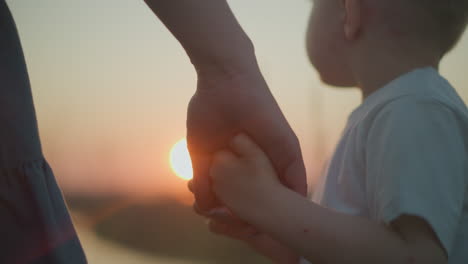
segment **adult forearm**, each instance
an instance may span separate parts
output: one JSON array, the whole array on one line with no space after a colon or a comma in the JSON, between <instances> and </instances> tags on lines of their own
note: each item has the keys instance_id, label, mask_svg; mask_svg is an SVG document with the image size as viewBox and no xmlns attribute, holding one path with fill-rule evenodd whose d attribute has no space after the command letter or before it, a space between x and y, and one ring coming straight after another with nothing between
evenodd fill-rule
<instances>
[{"instance_id":1,"label":"adult forearm","mask_svg":"<svg viewBox=\"0 0 468 264\"><path fill-rule=\"evenodd\" d=\"M237 21L230 8L226 0L144 0L147 4L179 41L186 51L197 71L217 71L228 73L242 71L248 71L253 67L257 67L252 43Z\"/></svg>"},{"instance_id":2,"label":"adult forearm","mask_svg":"<svg viewBox=\"0 0 468 264\"><path fill-rule=\"evenodd\" d=\"M285 188L282 188L274 197L270 197L260 205L262 209L252 210L252 216L250 220L254 225L263 227L265 232L271 235L300 254L313 263L332 263L336 264L353 263L393 263L410 263L412 252L403 239L393 231L382 225L364 218L338 213L322 207Z\"/></svg>"}]
</instances>

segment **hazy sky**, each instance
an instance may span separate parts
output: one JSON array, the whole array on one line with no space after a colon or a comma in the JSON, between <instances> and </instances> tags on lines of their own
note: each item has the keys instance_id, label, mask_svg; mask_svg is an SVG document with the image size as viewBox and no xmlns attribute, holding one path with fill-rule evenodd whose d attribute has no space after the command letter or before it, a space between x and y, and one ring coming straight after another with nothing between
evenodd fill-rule
<instances>
[{"instance_id":1,"label":"hazy sky","mask_svg":"<svg viewBox=\"0 0 468 264\"><path fill-rule=\"evenodd\" d=\"M66 191L107 191L122 190L134 193L186 192L185 182L175 177L169 168L168 155L173 144L185 136L186 106L195 90L196 78L194 71L182 48L146 6L142 0L14 0L8 1L18 26L30 74L44 151L56 174L59 183ZM315 162L332 151L349 112L360 103L360 95L356 89L339 90L322 85L306 59L304 35L311 4L309 0L231 0L230 3L240 22L254 42L259 62L272 91L300 139L308 172L313 178L319 165ZM468 35L443 62L440 70L452 83L466 101L468 97Z\"/></svg>"}]
</instances>

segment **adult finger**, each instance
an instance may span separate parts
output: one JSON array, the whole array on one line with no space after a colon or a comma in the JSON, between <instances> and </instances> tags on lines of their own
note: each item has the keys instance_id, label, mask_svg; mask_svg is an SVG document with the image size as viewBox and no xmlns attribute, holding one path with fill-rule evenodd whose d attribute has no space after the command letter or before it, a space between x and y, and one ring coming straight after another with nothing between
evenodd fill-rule
<instances>
[{"instance_id":1,"label":"adult finger","mask_svg":"<svg viewBox=\"0 0 468 264\"><path fill-rule=\"evenodd\" d=\"M192 204L194 205L192 206L194 211L198 214L202 216L207 216L207 212L202 210L201 210L196 201Z\"/></svg>"},{"instance_id":2,"label":"adult finger","mask_svg":"<svg viewBox=\"0 0 468 264\"><path fill-rule=\"evenodd\" d=\"M227 235L226 228L227 230L227 224L217 221L213 219L209 219L208 225L209 227L210 232L212 232L216 234L223 235Z\"/></svg>"},{"instance_id":3,"label":"adult finger","mask_svg":"<svg viewBox=\"0 0 468 264\"><path fill-rule=\"evenodd\" d=\"M225 207L219 207L213 209L208 212L207 217L208 217L219 222L227 224L232 225L246 226L248 224L246 222L237 217L233 214Z\"/></svg>"},{"instance_id":4,"label":"adult finger","mask_svg":"<svg viewBox=\"0 0 468 264\"><path fill-rule=\"evenodd\" d=\"M187 182L187 186L190 192L194 193L193 179L192 179Z\"/></svg>"},{"instance_id":5,"label":"adult finger","mask_svg":"<svg viewBox=\"0 0 468 264\"><path fill-rule=\"evenodd\" d=\"M194 195L200 210L207 211L212 208L216 207L218 204L216 197L211 188L211 179L209 176L211 157L191 154L192 163L193 171L193 180L192 187Z\"/></svg>"},{"instance_id":6,"label":"adult finger","mask_svg":"<svg viewBox=\"0 0 468 264\"><path fill-rule=\"evenodd\" d=\"M223 222L215 220L216 219L210 219L209 222L209 227L210 231L216 234L223 235L227 236L234 239L248 242L248 239L255 237L248 233L250 229L246 226L245 225L227 224Z\"/></svg>"}]
</instances>

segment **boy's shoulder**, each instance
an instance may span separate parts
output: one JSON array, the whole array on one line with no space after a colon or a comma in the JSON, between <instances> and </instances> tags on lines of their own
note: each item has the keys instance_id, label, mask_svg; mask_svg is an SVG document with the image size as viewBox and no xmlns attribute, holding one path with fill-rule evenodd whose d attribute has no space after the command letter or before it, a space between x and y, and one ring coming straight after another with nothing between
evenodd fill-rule
<instances>
[{"instance_id":1,"label":"boy's shoulder","mask_svg":"<svg viewBox=\"0 0 468 264\"><path fill-rule=\"evenodd\" d=\"M437 119L437 117L442 118L453 118L458 123L464 124L468 127L468 111L466 106L461 99L453 98L452 99L421 94L406 94L391 99L382 103L369 111L363 121L374 122L386 120L401 121L411 122L411 123L416 124L422 121L428 121Z\"/></svg>"},{"instance_id":2,"label":"boy's shoulder","mask_svg":"<svg viewBox=\"0 0 468 264\"><path fill-rule=\"evenodd\" d=\"M371 123L378 121L386 120L390 118L394 121L418 122L420 118L431 119L436 112L439 115L456 116L457 122L465 123L468 128L468 110L466 105L456 91L445 78L443 78L434 68L423 68L411 72L401 76L375 92L368 97L350 116L351 121L362 123Z\"/></svg>"}]
</instances>

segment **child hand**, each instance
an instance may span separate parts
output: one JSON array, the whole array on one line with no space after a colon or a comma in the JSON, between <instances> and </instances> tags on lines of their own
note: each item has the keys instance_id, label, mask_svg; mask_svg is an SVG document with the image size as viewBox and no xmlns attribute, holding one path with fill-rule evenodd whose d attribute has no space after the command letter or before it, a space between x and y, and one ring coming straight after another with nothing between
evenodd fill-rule
<instances>
[{"instance_id":1,"label":"child hand","mask_svg":"<svg viewBox=\"0 0 468 264\"><path fill-rule=\"evenodd\" d=\"M282 187L281 183L269 159L259 146L255 144L251 138L242 133L236 136L231 140L230 145L231 150L223 150L216 153L213 158L210 170L210 176L212 180L212 187L214 192L221 201L231 210L242 219L249 220L262 204L262 202L275 194L275 190Z\"/></svg>"},{"instance_id":2,"label":"child hand","mask_svg":"<svg viewBox=\"0 0 468 264\"><path fill-rule=\"evenodd\" d=\"M279 264L297 264L299 261L299 256L292 250L266 234L258 231L252 226L230 214L227 208L217 208L212 210L214 212L210 215L209 226L210 231L218 235L222 235L245 243L260 254Z\"/></svg>"}]
</instances>

